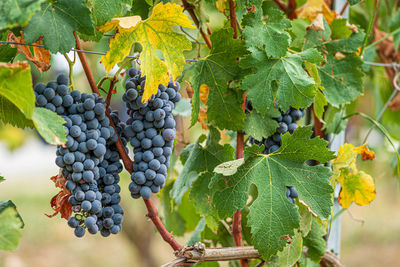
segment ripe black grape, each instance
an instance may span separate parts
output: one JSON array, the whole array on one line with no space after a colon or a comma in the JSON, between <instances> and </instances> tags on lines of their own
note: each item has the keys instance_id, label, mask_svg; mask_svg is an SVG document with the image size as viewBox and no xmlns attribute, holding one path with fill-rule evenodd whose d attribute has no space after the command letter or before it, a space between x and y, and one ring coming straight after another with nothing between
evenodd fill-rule
<instances>
[{"instance_id":1,"label":"ripe black grape","mask_svg":"<svg viewBox=\"0 0 400 267\"><path fill-rule=\"evenodd\" d=\"M64 125L67 135L67 141L64 148L59 145L57 149L56 165L62 168L62 173L67 180L65 187L71 194L69 200L75 215L69 218L68 225L76 230L74 232L77 237L84 237L86 230L93 235L100 231L103 236L110 236L110 230L103 228L104 220L108 219L106 225L115 226L112 231L114 235L120 231L123 218L123 211L119 203L121 199L119 195L120 189L118 183L120 179L118 173L122 172L122 165L115 144L118 138L114 128L110 126L110 121L105 114L106 108L104 99L94 94L88 94L77 91L68 92L68 77L63 74L57 77L57 82L50 82L46 85L42 83L35 85L36 105L40 107L44 107L56 112L67 121ZM116 112L110 112L119 135L123 132L124 124L120 122ZM112 210L112 214L118 215L116 221L103 215L104 208L107 210L106 215ZM124 146L127 141L121 136Z\"/></svg>"},{"instance_id":2,"label":"ripe black grape","mask_svg":"<svg viewBox=\"0 0 400 267\"><path fill-rule=\"evenodd\" d=\"M125 84L126 91L122 98L126 103L128 110L129 118L126 122L127 125L124 131L124 136L129 139L134 149L134 157L133 172L131 176L132 182L129 186L132 198L139 198L140 196L146 199L150 198L152 193L157 193L164 186L167 167L169 164L169 158L172 152L173 142L176 134L175 129L176 124L172 114L172 110L177 102L182 98L178 91L180 87L178 82L175 85L171 82L166 86L160 84L157 93L151 97L151 99L144 103L142 101L143 90L146 78L141 76L141 72L133 68L128 70L129 77Z\"/></svg>"}]
</instances>

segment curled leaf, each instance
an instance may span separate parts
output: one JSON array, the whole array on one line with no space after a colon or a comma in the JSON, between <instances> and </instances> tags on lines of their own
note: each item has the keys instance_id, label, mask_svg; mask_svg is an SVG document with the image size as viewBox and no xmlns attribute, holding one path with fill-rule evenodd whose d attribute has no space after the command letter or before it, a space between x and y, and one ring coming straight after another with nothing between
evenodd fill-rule
<instances>
[{"instance_id":1,"label":"curled leaf","mask_svg":"<svg viewBox=\"0 0 400 267\"><path fill-rule=\"evenodd\" d=\"M369 149L366 145L367 144L363 144L363 145L359 147L354 149L357 153L361 155L361 159L364 161L369 160L373 160L375 157L374 151L370 150Z\"/></svg>"},{"instance_id":2,"label":"curled leaf","mask_svg":"<svg viewBox=\"0 0 400 267\"><path fill-rule=\"evenodd\" d=\"M40 73L45 72L50 69L50 60L51 56L49 51L42 47L38 47L34 46L33 49L33 55L31 52L29 47L28 46L20 45L16 45L10 44L11 47L16 47L18 52L19 53L24 55L26 59L34 64L40 72ZM20 37L15 36L14 32L9 32L7 39L8 42L25 43L24 36L22 32ZM37 42L33 43L39 45L41 44L41 39L43 38L40 38Z\"/></svg>"},{"instance_id":3,"label":"curled leaf","mask_svg":"<svg viewBox=\"0 0 400 267\"><path fill-rule=\"evenodd\" d=\"M56 188L61 188L60 192L53 197L50 202L50 204L54 211L54 213L50 215L46 214L49 218L51 218L55 216L59 213L60 213L62 218L68 220L72 213L72 207L69 203L68 200L72 193L65 188L65 184L67 180L62 174L60 168L59 174L50 178L55 184Z\"/></svg>"},{"instance_id":4,"label":"curled leaf","mask_svg":"<svg viewBox=\"0 0 400 267\"><path fill-rule=\"evenodd\" d=\"M339 204L344 208L348 208L353 200L357 205L367 205L376 198L376 193L374 179L368 174L362 171L359 171L356 164L357 155L360 154L363 160L374 158L374 152L369 150L366 144L356 148L351 144L346 143L339 148L337 158L332 161L333 174L332 178L334 182L339 182L341 185L341 191L339 195Z\"/></svg>"}]
</instances>

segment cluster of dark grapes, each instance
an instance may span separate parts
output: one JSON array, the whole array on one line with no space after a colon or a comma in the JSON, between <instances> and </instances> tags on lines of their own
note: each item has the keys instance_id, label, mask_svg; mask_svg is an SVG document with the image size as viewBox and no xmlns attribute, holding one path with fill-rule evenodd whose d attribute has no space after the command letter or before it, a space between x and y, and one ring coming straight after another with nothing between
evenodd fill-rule
<instances>
[{"instance_id":1,"label":"cluster of dark grapes","mask_svg":"<svg viewBox=\"0 0 400 267\"><path fill-rule=\"evenodd\" d=\"M263 145L265 146L263 153L268 154L272 153L278 150L282 144L281 135L287 133L288 131L291 135L297 127L297 123L304 115L304 110L299 110L291 107L285 112L281 112L281 116L278 118L274 118L278 123L279 127L277 128L275 133L271 136L265 139L259 141L250 136L249 141L252 144L256 144L260 146ZM298 194L295 188L289 185L286 189L286 196L288 200L294 203L294 198L298 198ZM246 110L251 112L252 108L251 103L248 101L246 104Z\"/></svg>"},{"instance_id":2,"label":"cluster of dark grapes","mask_svg":"<svg viewBox=\"0 0 400 267\"><path fill-rule=\"evenodd\" d=\"M69 91L68 86L69 80L66 75L62 74L57 77L57 82L41 83L35 85L34 89L36 97L36 106L46 108L62 116L66 122L64 126L67 133L67 141L64 147L58 145L56 155L56 165L62 168L62 174L67 180L64 187L72 193L69 199L74 215L68 219L68 225L73 228L76 236L80 237L84 236L86 230L93 235L100 231L102 236L108 236L120 232L123 219L123 210L119 203L121 199L119 194L121 189L118 183L120 179L119 174L123 169L115 144L119 139L106 114L105 100L95 94L88 94L77 91ZM111 114L115 117L119 115Z\"/></svg>"},{"instance_id":3,"label":"cluster of dark grapes","mask_svg":"<svg viewBox=\"0 0 400 267\"><path fill-rule=\"evenodd\" d=\"M175 125L175 121L172 115L172 110L177 102L182 98L178 91L180 87L178 82L175 86L171 81L166 88L164 85L159 85L157 94L153 95L149 101L142 103L142 97L146 78L141 76L141 71L131 68L128 72L130 78L128 78L125 85L126 91L122 97L128 109L129 118L126 122L126 126L124 130L124 136L129 139L134 149L134 157L133 172L131 176L132 181L129 186L129 189L133 198L143 197L145 199L149 199L153 193L157 193L164 186L169 164L169 159L172 152L174 139L176 134Z\"/></svg>"}]
</instances>

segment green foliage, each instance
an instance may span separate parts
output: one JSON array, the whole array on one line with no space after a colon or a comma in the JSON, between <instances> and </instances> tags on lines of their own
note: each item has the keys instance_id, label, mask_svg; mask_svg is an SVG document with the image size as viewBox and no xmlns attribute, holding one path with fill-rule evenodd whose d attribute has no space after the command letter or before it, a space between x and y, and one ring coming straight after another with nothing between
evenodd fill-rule
<instances>
[{"instance_id":1,"label":"green foliage","mask_svg":"<svg viewBox=\"0 0 400 267\"><path fill-rule=\"evenodd\" d=\"M5 250L14 251L18 247L21 234L21 230L24 226L24 223L17 210L16 207L12 201L8 200L9 201L0 201L0 250Z\"/></svg>"},{"instance_id":2,"label":"green foliage","mask_svg":"<svg viewBox=\"0 0 400 267\"><path fill-rule=\"evenodd\" d=\"M245 150L245 163L239 167L234 175L226 177L216 174L209 185L214 192L212 202L220 217L224 218L230 216L238 209L243 209L248 199L248 192L250 184L255 184L258 191L257 199L251 204L248 223L251 229L254 244L264 258L268 259L282 249L286 242L281 236L294 235L294 229L299 227L300 216L296 207L287 200L285 194L286 186L294 186L297 190L300 198L306 202L318 215L324 218L329 216L332 203L331 195L332 191L329 180L331 173L330 169L321 165L315 166L309 166L305 164L306 159L314 159L322 163L334 158L333 153L326 148L327 142L318 138L309 139L311 132L310 126L297 129L292 136L288 132L282 136L282 147L277 151L268 155L261 154L262 148L254 146Z\"/></svg>"},{"instance_id":3,"label":"green foliage","mask_svg":"<svg viewBox=\"0 0 400 267\"><path fill-rule=\"evenodd\" d=\"M66 135L66 131L63 125L65 121L62 117L56 114L56 113L44 108L34 108L33 121L36 128L42 137L50 144L57 145L65 143L67 140Z\"/></svg>"},{"instance_id":4,"label":"green foliage","mask_svg":"<svg viewBox=\"0 0 400 267\"><path fill-rule=\"evenodd\" d=\"M305 40L304 49L308 49L313 47L318 49L321 53L326 54L326 64L319 66L317 65L319 76L321 80L321 86L325 87L324 93L328 102L337 107L342 104L348 104L363 93L362 80L363 73L360 70L362 63L361 59L354 54L362 44L365 34L360 30L356 33L349 34L349 29L342 19L337 19L332 22L332 29L324 18L323 19L323 29L317 29L309 28L305 36ZM337 58L338 51L343 58Z\"/></svg>"},{"instance_id":5,"label":"green foliage","mask_svg":"<svg viewBox=\"0 0 400 267\"><path fill-rule=\"evenodd\" d=\"M263 15L261 8L254 12L250 12L244 16L242 23L245 28L243 32L248 50L252 52L256 51L261 48L263 48L267 55L271 57L281 57L285 56L291 40L290 34L284 30L291 27L290 21L284 17L282 11L271 8L267 10L267 18L264 23L261 19Z\"/></svg>"},{"instance_id":6,"label":"green foliage","mask_svg":"<svg viewBox=\"0 0 400 267\"><path fill-rule=\"evenodd\" d=\"M4 177L2 176L0 176L0 183L5 181Z\"/></svg>"},{"instance_id":7,"label":"green foliage","mask_svg":"<svg viewBox=\"0 0 400 267\"><path fill-rule=\"evenodd\" d=\"M75 39L73 33L75 31L88 35L92 35L94 33L94 29L90 14L90 10L84 5L82 0L57 0L59 1L41 4L41 10L32 17L24 31L24 38L27 43L34 43L39 37L43 35L43 42L46 48L50 50L53 53L65 53L75 46Z\"/></svg>"},{"instance_id":8,"label":"green foliage","mask_svg":"<svg viewBox=\"0 0 400 267\"><path fill-rule=\"evenodd\" d=\"M232 90L228 90L228 83L232 80L237 79L241 72L238 63L237 58L242 57L246 52L242 41L232 39L232 30L223 29L214 33L211 37L213 47L209 55L195 63L191 70L191 82L194 90L194 94L192 100L192 117L191 124L194 125L197 121L200 104L200 86L204 84L209 87L209 94L207 104L207 120L213 122L221 129L242 130L244 123L244 115L240 106L242 99L239 99L232 94Z\"/></svg>"},{"instance_id":9,"label":"green foliage","mask_svg":"<svg viewBox=\"0 0 400 267\"><path fill-rule=\"evenodd\" d=\"M319 224L316 218L313 218L310 232L309 233L304 239L304 244L308 249L308 254L309 256L314 262L319 263L321 259L321 258L325 253L326 246L326 242L323 237L326 233L326 230L324 226Z\"/></svg>"},{"instance_id":10,"label":"green foliage","mask_svg":"<svg viewBox=\"0 0 400 267\"><path fill-rule=\"evenodd\" d=\"M297 229L294 236L289 238L290 243L289 243L285 246L283 250L277 253L278 258L278 262L280 266L292 266L296 264L296 263L300 258L303 251L303 240L301 232L300 233Z\"/></svg>"},{"instance_id":11,"label":"green foliage","mask_svg":"<svg viewBox=\"0 0 400 267\"><path fill-rule=\"evenodd\" d=\"M0 95L9 101L22 112L27 119L31 119L33 114L33 110L35 106L35 97L32 88L32 84L31 77L30 68L26 66L17 64L15 65L0 64ZM2 111L7 112L6 109Z\"/></svg>"},{"instance_id":12,"label":"green foliage","mask_svg":"<svg viewBox=\"0 0 400 267\"><path fill-rule=\"evenodd\" d=\"M312 104L315 94L315 83L313 79L309 77L302 64L306 61L313 63L320 62L323 60L317 51L314 49L295 54L287 53L284 57L276 59L268 57L263 51L255 50L252 54L241 61L242 68L253 68L255 73L245 77L242 84L241 88L247 92L248 99L252 102L253 108L263 115L272 107L274 100L276 101L281 109L285 111L291 106L295 108L300 108L307 107ZM279 81L279 87L274 91L273 82Z\"/></svg>"},{"instance_id":13,"label":"green foliage","mask_svg":"<svg viewBox=\"0 0 400 267\"><path fill-rule=\"evenodd\" d=\"M255 111L253 111L246 116L245 124L244 129L245 133L260 141L262 138L266 138L272 135L279 126L276 120L272 118L277 118L282 114L276 109L271 109L263 116Z\"/></svg>"},{"instance_id":14,"label":"green foliage","mask_svg":"<svg viewBox=\"0 0 400 267\"><path fill-rule=\"evenodd\" d=\"M198 175L204 172L212 172L215 167L221 163L233 159L234 155L234 150L229 144L221 145L219 144L220 136L219 132L215 129L211 129L210 133L207 139L205 146L200 145L206 138L204 135L200 136L196 143L187 146L181 153L181 160L184 165L182 170L175 182L170 196L175 200L176 203L180 203L182 197L189 189L191 185Z\"/></svg>"},{"instance_id":15,"label":"green foliage","mask_svg":"<svg viewBox=\"0 0 400 267\"><path fill-rule=\"evenodd\" d=\"M12 28L18 26L24 26L35 12L40 9L40 4L46 0L38 0L34 1L30 0L3 0L0 4L0 30Z\"/></svg>"},{"instance_id":16,"label":"green foliage","mask_svg":"<svg viewBox=\"0 0 400 267\"><path fill-rule=\"evenodd\" d=\"M84 34L79 35L86 40L93 40L98 41L103 37L103 33L96 30L96 28L101 26L113 18L116 17L122 16L124 8L124 3L129 1L113 0L109 0L105 1L101 0L90 0L91 6L92 6L91 13L94 29L93 27L93 31L90 35Z\"/></svg>"},{"instance_id":17,"label":"green foliage","mask_svg":"<svg viewBox=\"0 0 400 267\"><path fill-rule=\"evenodd\" d=\"M21 128L30 127L28 128L33 128L34 126L32 120L26 118L24 114L20 111L21 110L6 98L1 96L0 97L0 119L3 123L10 124L17 127Z\"/></svg>"}]
</instances>

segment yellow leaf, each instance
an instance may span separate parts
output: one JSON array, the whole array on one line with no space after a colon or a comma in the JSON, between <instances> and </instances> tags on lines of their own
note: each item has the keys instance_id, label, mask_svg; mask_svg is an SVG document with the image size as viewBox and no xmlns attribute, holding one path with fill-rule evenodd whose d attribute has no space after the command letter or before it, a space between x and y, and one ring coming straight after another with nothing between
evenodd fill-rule
<instances>
[{"instance_id":1,"label":"yellow leaf","mask_svg":"<svg viewBox=\"0 0 400 267\"><path fill-rule=\"evenodd\" d=\"M324 0L307 0L307 2L300 8L296 11L297 16L300 18L306 18L312 21L316 18L318 14L322 14L325 18L328 23L331 24L331 23L336 16L336 13L330 9L328 5L326 4Z\"/></svg>"},{"instance_id":2,"label":"yellow leaf","mask_svg":"<svg viewBox=\"0 0 400 267\"><path fill-rule=\"evenodd\" d=\"M165 4L160 3L153 7L152 15L147 19L143 21L138 21L138 18L124 19L119 18L112 22L100 27L103 32L118 27L119 30L110 42L110 49L105 56L101 59L107 72L108 72L118 63L123 61L125 57L129 55L131 47L134 43L140 43L142 47L142 51L139 58L140 59L142 75L146 75L146 83L142 101L146 102L151 96L157 92L159 84L166 84L170 80L169 75L174 81L180 75L185 64L185 59L183 55L183 50L190 50L192 46L188 38L184 35L173 31L172 27L176 25L188 28L195 28L190 20L183 12L183 8L178 5L169 3ZM162 61L157 54L159 50L162 54L164 61Z\"/></svg>"},{"instance_id":3,"label":"yellow leaf","mask_svg":"<svg viewBox=\"0 0 400 267\"><path fill-rule=\"evenodd\" d=\"M372 177L364 172L360 171L354 175L347 170L344 171L342 171L342 175L338 178L338 182L340 182L342 187L338 200L341 206L345 209L349 207L352 201L361 206L368 204L375 199L376 193L374 181Z\"/></svg>"},{"instance_id":4,"label":"yellow leaf","mask_svg":"<svg viewBox=\"0 0 400 267\"><path fill-rule=\"evenodd\" d=\"M357 157L357 153L354 149L354 145L346 143L344 145L340 146L337 157L332 161L332 168L333 174L332 178L334 181L340 176L342 168L346 168L355 163L356 157Z\"/></svg>"},{"instance_id":5,"label":"yellow leaf","mask_svg":"<svg viewBox=\"0 0 400 267\"><path fill-rule=\"evenodd\" d=\"M208 99L209 89L208 85L204 84L203 83L200 87L199 93L200 95L200 101L205 104L206 104L206 103Z\"/></svg>"},{"instance_id":6,"label":"yellow leaf","mask_svg":"<svg viewBox=\"0 0 400 267\"><path fill-rule=\"evenodd\" d=\"M217 0L216 3L216 8L222 13L224 13L225 10L225 6L226 0Z\"/></svg>"},{"instance_id":7,"label":"yellow leaf","mask_svg":"<svg viewBox=\"0 0 400 267\"><path fill-rule=\"evenodd\" d=\"M357 155L359 154L363 155L366 151L371 152L366 148L365 144L359 147L355 147L351 144L346 143L339 148L337 158L332 161L332 166L333 174L332 179L334 183L339 182L341 185L341 191L339 197L339 204L344 208L348 208L352 201L359 205L368 205L376 196L375 186L373 178L366 173L357 169L356 162Z\"/></svg>"}]
</instances>

